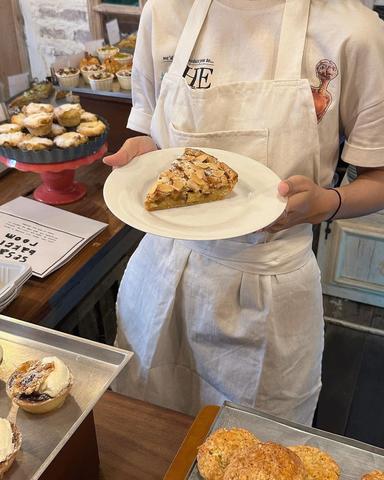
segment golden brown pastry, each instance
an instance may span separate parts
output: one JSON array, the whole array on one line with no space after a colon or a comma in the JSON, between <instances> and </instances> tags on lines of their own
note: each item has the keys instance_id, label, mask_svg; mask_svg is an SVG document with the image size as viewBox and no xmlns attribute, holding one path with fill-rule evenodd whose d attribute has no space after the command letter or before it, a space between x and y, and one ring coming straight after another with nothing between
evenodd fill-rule
<instances>
[{"instance_id":1,"label":"golden brown pastry","mask_svg":"<svg viewBox=\"0 0 384 480\"><path fill-rule=\"evenodd\" d=\"M121 69L124 68L124 65L123 65L115 59L112 57L107 57L109 58L105 58L102 65L104 65L105 68L108 73L114 74Z\"/></svg>"},{"instance_id":2,"label":"golden brown pastry","mask_svg":"<svg viewBox=\"0 0 384 480\"><path fill-rule=\"evenodd\" d=\"M270 442L266 443L260 443L248 449L240 451L234 455L225 471L223 479L226 480L306 480L307 478L304 466L300 459L295 453L279 444Z\"/></svg>"},{"instance_id":3,"label":"golden brown pastry","mask_svg":"<svg viewBox=\"0 0 384 480\"><path fill-rule=\"evenodd\" d=\"M25 362L16 369L9 378L6 384L6 391L8 395L13 401L17 405L22 409L31 413L46 413L62 406L70 391L73 383L73 377L68 367L58 357L46 357L40 360L33 360Z\"/></svg>"},{"instance_id":4,"label":"golden brown pastry","mask_svg":"<svg viewBox=\"0 0 384 480\"><path fill-rule=\"evenodd\" d=\"M15 424L3 418L0 418L0 478L9 470L13 463L19 450L21 449L22 436L19 430Z\"/></svg>"},{"instance_id":5,"label":"golden brown pastry","mask_svg":"<svg viewBox=\"0 0 384 480\"><path fill-rule=\"evenodd\" d=\"M16 132L14 133L0 134L0 146L9 147L17 147L20 142L25 138L26 134L25 134L21 132Z\"/></svg>"},{"instance_id":6,"label":"golden brown pastry","mask_svg":"<svg viewBox=\"0 0 384 480\"><path fill-rule=\"evenodd\" d=\"M94 122L98 120L97 116L91 112L83 111L81 114L81 122Z\"/></svg>"},{"instance_id":7,"label":"golden brown pastry","mask_svg":"<svg viewBox=\"0 0 384 480\"><path fill-rule=\"evenodd\" d=\"M102 121L98 120L97 121L83 122L77 127L76 131L88 137L92 137L100 135L104 132L106 128L105 124Z\"/></svg>"},{"instance_id":8,"label":"golden brown pastry","mask_svg":"<svg viewBox=\"0 0 384 480\"><path fill-rule=\"evenodd\" d=\"M22 108L22 112L27 116L38 113L53 113L54 109L52 105L50 104L38 103L34 103L32 102Z\"/></svg>"},{"instance_id":9,"label":"golden brown pastry","mask_svg":"<svg viewBox=\"0 0 384 480\"><path fill-rule=\"evenodd\" d=\"M59 147L64 149L66 148L79 146L79 145L87 142L88 138L85 136L79 133L75 132L68 132L61 135L55 137L54 140L55 145Z\"/></svg>"},{"instance_id":10,"label":"golden brown pastry","mask_svg":"<svg viewBox=\"0 0 384 480\"><path fill-rule=\"evenodd\" d=\"M14 133L17 132L21 131L22 127L14 123L3 123L5 124L0 124L0 134Z\"/></svg>"},{"instance_id":11,"label":"golden brown pastry","mask_svg":"<svg viewBox=\"0 0 384 480\"><path fill-rule=\"evenodd\" d=\"M384 480L384 472L376 470L374 471L373 471L364 475L361 480Z\"/></svg>"},{"instance_id":12,"label":"golden brown pastry","mask_svg":"<svg viewBox=\"0 0 384 480\"><path fill-rule=\"evenodd\" d=\"M26 135L24 139L18 144L18 148L23 149L21 150L35 151L44 150L50 148L52 148L54 144L53 141L47 138L28 135Z\"/></svg>"},{"instance_id":13,"label":"golden brown pastry","mask_svg":"<svg viewBox=\"0 0 384 480\"><path fill-rule=\"evenodd\" d=\"M24 119L24 127L26 127L31 135L36 136L44 136L50 133L52 127L53 117L53 113L46 113L42 112L40 113L32 114L28 116Z\"/></svg>"},{"instance_id":14,"label":"golden brown pastry","mask_svg":"<svg viewBox=\"0 0 384 480\"><path fill-rule=\"evenodd\" d=\"M66 127L74 127L80 124L81 114L83 110L82 109L80 104L75 104L67 103L55 108L54 113L57 120L60 125Z\"/></svg>"},{"instance_id":15,"label":"golden brown pastry","mask_svg":"<svg viewBox=\"0 0 384 480\"><path fill-rule=\"evenodd\" d=\"M299 456L305 467L308 475L308 480L338 480L340 476L340 467L330 455L323 451L315 447L309 446L292 446L288 448Z\"/></svg>"},{"instance_id":16,"label":"golden brown pastry","mask_svg":"<svg viewBox=\"0 0 384 480\"><path fill-rule=\"evenodd\" d=\"M219 480L223 479L224 472L234 454L240 450L248 448L260 442L252 433L247 430L239 428L227 429L221 428L212 433L198 449L197 458L198 468L201 475L205 480Z\"/></svg>"},{"instance_id":17,"label":"golden brown pastry","mask_svg":"<svg viewBox=\"0 0 384 480\"><path fill-rule=\"evenodd\" d=\"M24 127L24 120L26 116L22 113L18 113L20 114L16 114L12 115L11 119L11 123L18 125L22 128Z\"/></svg>"},{"instance_id":18,"label":"golden brown pastry","mask_svg":"<svg viewBox=\"0 0 384 480\"><path fill-rule=\"evenodd\" d=\"M222 199L232 191L238 180L238 174L223 162L221 162L216 158L200 150L190 148L186 148L184 154L173 161L170 168L160 173L159 177L146 196L144 204L145 208L150 211L203 203Z\"/></svg>"},{"instance_id":19,"label":"golden brown pastry","mask_svg":"<svg viewBox=\"0 0 384 480\"><path fill-rule=\"evenodd\" d=\"M66 128L58 124L54 123L52 125L51 131L48 136L48 137L53 138L66 132L67 131Z\"/></svg>"},{"instance_id":20,"label":"golden brown pastry","mask_svg":"<svg viewBox=\"0 0 384 480\"><path fill-rule=\"evenodd\" d=\"M87 52L85 52L84 58L81 59L79 67L81 69L86 66L93 65L100 65L99 59L96 57L91 55Z\"/></svg>"}]
</instances>

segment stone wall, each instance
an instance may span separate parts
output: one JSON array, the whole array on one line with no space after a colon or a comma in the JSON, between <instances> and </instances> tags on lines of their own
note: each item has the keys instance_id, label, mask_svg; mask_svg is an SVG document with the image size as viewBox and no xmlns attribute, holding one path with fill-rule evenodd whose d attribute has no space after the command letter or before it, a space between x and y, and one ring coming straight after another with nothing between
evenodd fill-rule
<instances>
[{"instance_id":1,"label":"stone wall","mask_svg":"<svg viewBox=\"0 0 384 480\"><path fill-rule=\"evenodd\" d=\"M79 53L84 50L84 43L91 39L87 7L87 0L19 0L24 20L26 41L31 65L32 76L41 80L50 74L50 66L59 56Z\"/></svg>"}]
</instances>

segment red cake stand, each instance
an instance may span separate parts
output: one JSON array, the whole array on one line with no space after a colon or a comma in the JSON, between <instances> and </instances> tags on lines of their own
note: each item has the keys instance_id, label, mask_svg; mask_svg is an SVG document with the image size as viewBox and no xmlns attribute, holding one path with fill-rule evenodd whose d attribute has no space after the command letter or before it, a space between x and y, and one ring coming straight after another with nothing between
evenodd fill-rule
<instances>
[{"instance_id":1,"label":"red cake stand","mask_svg":"<svg viewBox=\"0 0 384 480\"><path fill-rule=\"evenodd\" d=\"M81 166L91 164L104 156L107 151L107 144L105 143L100 147L98 151L88 156L60 163L25 163L10 159L0 156L0 162L11 168L15 168L21 171L39 173L42 180L42 184L36 188L33 195L35 199L41 202L53 205L68 204L76 201L82 198L86 195L86 186L82 183L74 181L75 174L75 170Z\"/></svg>"}]
</instances>

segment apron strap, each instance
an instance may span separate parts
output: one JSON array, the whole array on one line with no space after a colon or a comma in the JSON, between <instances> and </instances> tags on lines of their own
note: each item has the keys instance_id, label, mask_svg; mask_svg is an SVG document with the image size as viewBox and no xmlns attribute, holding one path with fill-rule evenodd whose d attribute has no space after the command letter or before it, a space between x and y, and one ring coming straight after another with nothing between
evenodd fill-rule
<instances>
[{"instance_id":1,"label":"apron strap","mask_svg":"<svg viewBox=\"0 0 384 480\"><path fill-rule=\"evenodd\" d=\"M180 77L183 75L196 43L211 4L213 0L195 0L192 6L185 25L176 48L173 60L169 70L169 72L175 74Z\"/></svg>"},{"instance_id":2,"label":"apron strap","mask_svg":"<svg viewBox=\"0 0 384 480\"><path fill-rule=\"evenodd\" d=\"M278 53L274 79L277 80L284 80L301 79L303 57L309 18L311 0L286 0L280 37Z\"/></svg>"}]
</instances>

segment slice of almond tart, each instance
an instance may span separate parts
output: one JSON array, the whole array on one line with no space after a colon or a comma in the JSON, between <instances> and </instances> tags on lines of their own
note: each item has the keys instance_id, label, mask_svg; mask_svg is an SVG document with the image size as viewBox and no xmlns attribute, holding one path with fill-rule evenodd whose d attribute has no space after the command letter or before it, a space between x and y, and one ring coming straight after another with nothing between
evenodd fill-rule
<instances>
[{"instance_id":1,"label":"slice of almond tart","mask_svg":"<svg viewBox=\"0 0 384 480\"><path fill-rule=\"evenodd\" d=\"M186 148L183 154L175 159L172 163L169 169L162 171L146 196L144 204L145 208L150 211L180 207L210 202L223 199L232 191L236 184L238 179L238 174L225 163L220 161L215 157L197 149L191 148Z\"/></svg>"}]
</instances>

